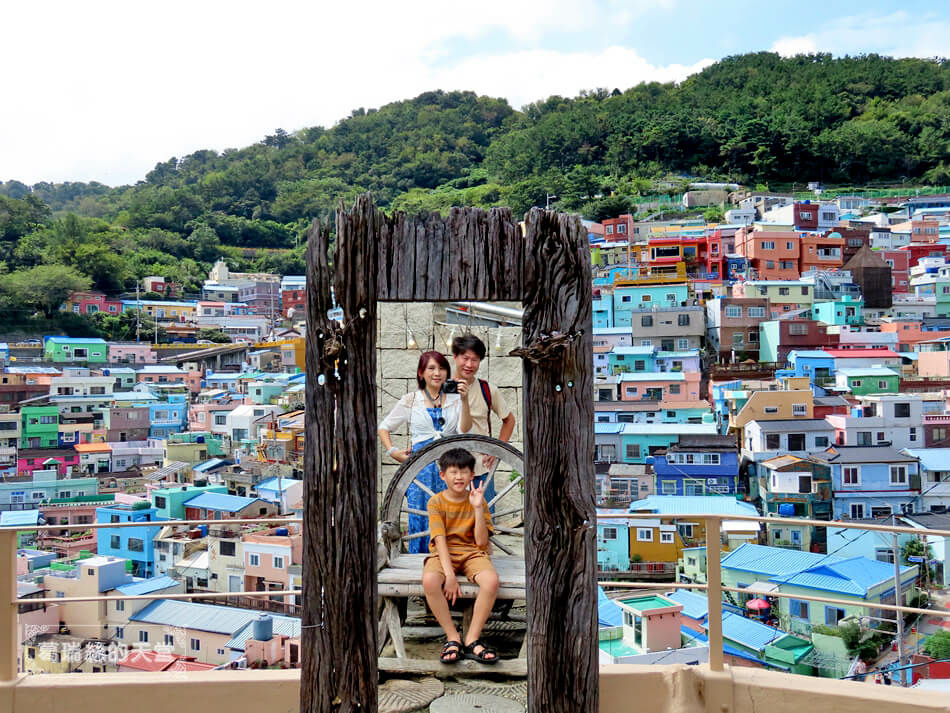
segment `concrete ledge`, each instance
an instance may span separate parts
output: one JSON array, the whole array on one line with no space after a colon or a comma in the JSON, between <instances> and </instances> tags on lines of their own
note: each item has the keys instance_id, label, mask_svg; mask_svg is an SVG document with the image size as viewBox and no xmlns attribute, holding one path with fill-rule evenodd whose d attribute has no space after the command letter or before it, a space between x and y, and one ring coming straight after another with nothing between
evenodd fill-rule
<instances>
[{"instance_id":1,"label":"concrete ledge","mask_svg":"<svg viewBox=\"0 0 950 713\"><path fill-rule=\"evenodd\" d=\"M871 710L892 713L950 713L950 697L942 693L794 675L742 667L727 667L723 673L712 673L707 666L672 665L668 666L613 665L600 668L600 713L756 713L866 713ZM266 711L270 713L294 713L298 710L299 670L249 670L160 673L59 674L23 676L13 683L0 684L0 711L14 713L165 713L176 710L209 713L239 713L243 711Z\"/></svg>"}]
</instances>

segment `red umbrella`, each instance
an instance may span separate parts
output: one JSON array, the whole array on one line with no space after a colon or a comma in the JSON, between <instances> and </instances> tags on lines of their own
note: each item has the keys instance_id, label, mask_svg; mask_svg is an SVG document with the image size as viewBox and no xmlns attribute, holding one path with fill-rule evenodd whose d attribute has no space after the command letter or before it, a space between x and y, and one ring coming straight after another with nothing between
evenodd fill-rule
<instances>
[{"instance_id":1,"label":"red umbrella","mask_svg":"<svg viewBox=\"0 0 950 713\"><path fill-rule=\"evenodd\" d=\"M746 608L753 610L765 610L770 608L769 602L763 599L759 598L755 598L750 600L746 604Z\"/></svg>"}]
</instances>

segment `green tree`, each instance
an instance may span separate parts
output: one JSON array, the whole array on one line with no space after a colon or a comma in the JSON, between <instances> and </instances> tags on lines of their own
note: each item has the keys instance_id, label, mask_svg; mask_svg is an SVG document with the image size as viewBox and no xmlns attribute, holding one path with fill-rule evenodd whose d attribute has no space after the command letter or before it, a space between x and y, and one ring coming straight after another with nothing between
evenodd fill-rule
<instances>
[{"instance_id":1,"label":"green tree","mask_svg":"<svg viewBox=\"0 0 950 713\"><path fill-rule=\"evenodd\" d=\"M197 339L211 341L217 343L229 343L231 340L229 336L222 330L217 328L204 328L197 331Z\"/></svg>"},{"instance_id":2,"label":"green tree","mask_svg":"<svg viewBox=\"0 0 950 713\"><path fill-rule=\"evenodd\" d=\"M941 660L946 659L950 659L950 631L938 631L927 639L924 646L924 652L935 659Z\"/></svg>"},{"instance_id":3,"label":"green tree","mask_svg":"<svg viewBox=\"0 0 950 713\"><path fill-rule=\"evenodd\" d=\"M90 289L91 280L71 267L53 264L54 265L41 265L25 270L19 271L0 277L0 291L4 292L13 303L41 311L46 318L50 318L72 292Z\"/></svg>"}]
</instances>

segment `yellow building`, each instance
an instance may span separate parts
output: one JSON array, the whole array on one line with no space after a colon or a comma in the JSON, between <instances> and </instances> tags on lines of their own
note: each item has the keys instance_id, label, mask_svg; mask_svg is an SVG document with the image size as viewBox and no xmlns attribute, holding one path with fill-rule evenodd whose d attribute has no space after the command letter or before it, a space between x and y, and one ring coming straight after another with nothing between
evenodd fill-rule
<instances>
[{"instance_id":1,"label":"yellow building","mask_svg":"<svg viewBox=\"0 0 950 713\"><path fill-rule=\"evenodd\" d=\"M684 545L683 539L677 529L676 525L671 522L664 523L661 519L646 519L642 520L631 520L629 525L630 555L631 560L636 560L638 555L641 562L676 562Z\"/></svg>"},{"instance_id":2,"label":"yellow building","mask_svg":"<svg viewBox=\"0 0 950 713\"><path fill-rule=\"evenodd\" d=\"M96 673L116 671L115 656L109 656L116 647L112 642L87 638L78 635L54 633L37 635L23 643L22 650L23 672L35 674Z\"/></svg>"},{"instance_id":3,"label":"yellow building","mask_svg":"<svg viewBox=\"0 0 950 713\"><path fill-rule=\"evenodd\" d=\"M789 377L770 384L778 388L764 388L760 390L741 390L735 393L730 409L729 424L730 431L737 431L739 435L739 443L744 443L744 427L751 421L810 419L814 418L814 395L808 385L808 377Z\"/></svg>"}]
</instances>

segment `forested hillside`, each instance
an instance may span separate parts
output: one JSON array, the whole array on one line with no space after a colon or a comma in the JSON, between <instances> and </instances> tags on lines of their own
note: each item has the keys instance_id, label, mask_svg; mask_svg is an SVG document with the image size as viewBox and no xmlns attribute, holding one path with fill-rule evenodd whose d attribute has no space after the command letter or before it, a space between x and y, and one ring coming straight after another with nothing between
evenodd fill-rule
<instances>
[{"instance_id":1,"label":"forested hillside","mask_svg":"<svg viewBox=\"0 0 950 713\"><path fill-rule=\"evenodd\" d=\"M435 211L456 204L509 205L519 213L555 194L557 207L598 218L627 208L627 197L682 183L682 175L768 185L815 180L858 184L883 180L950 183L950 62L872 56L836 59L824 54L783 59L769 52L727 58L679 84L642 84L626 90L593 90L572 98L552 97L515 111L505 101L463 92L430 92L374 110L359 109L331 128L307 128L292 134L280 130L249 147L218 152L206 150L162 161L136 185L112 188L96 183L39 184L29 187L12 179L0 185L0 274L0 308L28 310L21 296L23 284L36 284L36 266L63 266L57 280L71 279L114 293L151 274L167 276L195 290L212 260L226 254L236 267L301 272L303 235L312 217L326 217L338 201L369 189L383 206ZM270 253L246 248L281 248Z\"/></svg>"}]
</instances>

